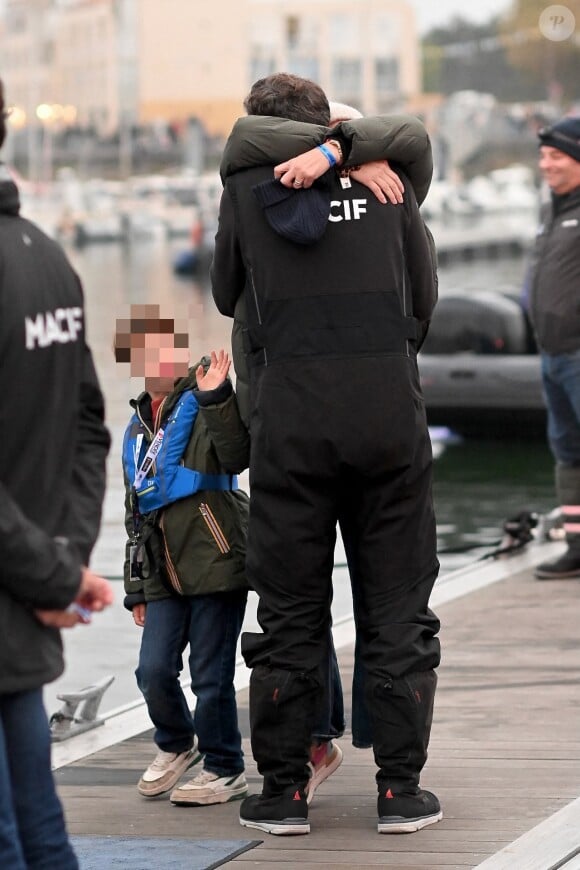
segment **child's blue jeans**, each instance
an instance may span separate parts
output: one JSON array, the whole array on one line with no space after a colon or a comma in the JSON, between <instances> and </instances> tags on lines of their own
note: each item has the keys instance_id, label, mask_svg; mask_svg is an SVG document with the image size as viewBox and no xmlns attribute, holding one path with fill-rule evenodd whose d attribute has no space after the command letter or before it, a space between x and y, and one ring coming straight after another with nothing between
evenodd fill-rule
<instances>
[{"instance_id":1,"label":"child's blue jeans","mask_svg":"<svg viewBox=\"0 0 580 870\"><path fill-rule=\"evenodd\" d=\"M247 595L246 589L181 598L171 597L148 603L137 671L137 682L147 704L149 715L155 727L154 741L161 750L178 753L188 750L197 735L199 751L204 755L204 768L221 776L232 775L243 771L244 765L238 721L234 684L234 675L237 643L244 617ZM179 681L183 665L183 653L188 643L191 687L197 699L193 715Z\"/></svg>"}]
</instances>

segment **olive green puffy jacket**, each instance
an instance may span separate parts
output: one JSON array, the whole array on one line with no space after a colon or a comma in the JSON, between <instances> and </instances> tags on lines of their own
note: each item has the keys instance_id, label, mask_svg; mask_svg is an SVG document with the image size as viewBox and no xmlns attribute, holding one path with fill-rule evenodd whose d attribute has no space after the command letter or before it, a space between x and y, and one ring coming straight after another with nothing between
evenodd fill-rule
<instances>
[{"instance_id":1,"label":"olive green puffy jacket","mask_svg":"<svg viewBox=\"0 0 580 870\"><path fill-rule=\"evenodd\" d=\"M149 514L140 521L138 539L142 546L143 565L140 578L131 578L129 552L135 529L130 484L124 470L125 488L125 523L128 535L124 572L127 609L132 609L136 604L166 597L171 594L196 595L247 588L245 573L245 550L249 504L249 498L243 490L225 491L200 491ZM200 407L182 460L185 467L209 474L238 474L247 467L249 459L249 440L247 431L240 418L235 395L229 380L218 389L207 393L195 392ZM168 416L182 391L196 388L194 366L186 378L179 381L163 407L163 420ZM150 396L143 392L132 404L150 433L152 428Z\"/></svg>"},{"instance_id":2,"label":"olive green puffy jacket","mask_svg":"<svg viewBox=\"0 0 580 870\"><path fill-rule=\"evenodd\" d=\"M427 130L418 118L411 115L388 115L344 121L332 129L332 136L339 138L343 147L345 166L361 164L376 160L387 159L401 167L411 182L419 205L424 201L429 189L433 172L432 148ZM223 154L220 169L222 180L239 170L261 165L275 165L300 154L322 143L330 134L330 127L267 116L246 116L237 120L227 141Z\"/></svg>"}]
</instances>

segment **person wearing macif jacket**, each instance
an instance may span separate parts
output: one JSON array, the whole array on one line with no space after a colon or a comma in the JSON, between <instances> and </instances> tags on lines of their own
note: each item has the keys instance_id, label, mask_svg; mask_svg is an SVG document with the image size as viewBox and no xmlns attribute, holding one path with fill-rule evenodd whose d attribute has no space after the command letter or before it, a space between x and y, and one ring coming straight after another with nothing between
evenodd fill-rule
<instances>
[{"instance_id":1,"label":"person wearing macif jacket","mask_svg":"<svg viewBox=\"0 0 580 870\"><path fill-rule=\"evenodd\" d=\"M0 372L2 449L0 453L0 867L6 870L77 870L78 863L66 833L64 817L51 772L50 730L42 698L42 686L58 678L64 666L60 629L89 621L91 611L101 610L113 600L111 585L86 567L98 533L105 486L105 464L110 438L104 424L104 403L85 336L83 296L80 283L59 246L19 214L19 193L6 168L0 163ZM3 87L0 81L0 146L6 133Z\"/></svg>"},{"instance_id":2,"label":"person wearing macif jacket","mask_svg":"<svg viewBox=\"0 0 580 870\"><path fill-rule=\"evenodd\" d=\"M342 185L349 185L351 178L367 186L380 202L403 203L404 187L397 173L397 167L402 170L412 185L419 206L425 200L432 180L433 166L431 143L425 127L416 117L409 115L393 115L364 118L359 111L343 103L331 102L329 126L280 117L251 114L237 119L225 145L220 166L220 173L223 181L236 172L268 163L274 167L274 173L286 187L308 190L328 168L328 161L317 147L330 139L340 147L342 152L341 169ZM236 393L242 419L249 425L247 366L244 351L245 299L241 295L237 304L232 331L232 348L236 379ZM284 192L280 187L277 193L280 202L272 207L280 211L288 205L292 211L291 191L287 193L289 200L283 200ZM436 278L436 252L431 233L427 230ZM295 238L299 238L298 221L294 228Z\"/></svg>"},{"instance_id":3,"label":"person wearing macif jacket","mask_svg":"<svg viewBox=\"0 0 580 870\"><path fill-rule=\"evenodd\" d=\"M338 143L344 158L340 168L341 185L349 188L353 180L364 184L381 203L403 204L404 186L395 170L399 166L411 183L418 205L424 201L429 189L433 168L431 143L427 130L417 117L404 114L364 118L360 111L350 105L331 101L329 127L277 117L250 115L238 119L227 141L221 161L220 172L223 179L240 170L263 165L266 157L273 166L274 175L287 187L308 190L328 169L328 160L317 146L329 139ZM338 769L342 761L342 751L336 739L344 734L345 724L341 678L332 641L326 694L321 697L321 713L318 718L310 753L311 776L306 791L309 805L318 786ZM364 670L361 665L358 639L355 650L351 716L353 745L364 749L372 746L371 728L364 701ZM245 326L244 296L237 303L232 332L233 355L236 362L236 391L241 414L249 422L248 374L243 345ZM436 270L436 252L433 239L426 228L432 252L434 268ZM355 571L356 563L349 553L348 539L344 537L346 553ZM301 201L288 191L288 206Z\"/></svg>"},{"instance_id":4,"label":"person wearing macif jacket","mask_svg":"<svg viewBox=\"0 0 580 870\"><path fill-rule=\"evenodd\" d=\"M227 179L221 205L212 274L214 300L222 313L233 318L241 294L246 300L246 350L250 371L251 493L247 564L248 580L259 596L258 620L263 633L244 633L241 648L251 672L250 707L252 750L264 780L262 793L243 800L240 824L275 834L309 834L306 792L310 741L328 658L333 559L337 520L349 533L356 623L366 672L365 693L371 719L378 791L379 833L411 832L438 821L442 816L438 798L418 785L426 759L440 656L439 621L427 605L438 571L432 494L432 456L415 354L436 301L436 280L428 239L410 186L402 175L407 194L402 205L383 204L356 182L344 188L336 171L287 200L288 190L273 179L272 165L237 172ZM330 116L327 98L314 82L281 72L255 83L246 101L247 113L284 117L326 125ZM329 140L320 146L332 169L340 161L340 149Z\"/></svg>"},{"instance_id":5,"label":"person wearing macif jacket","mask_svg":"<svg viewBox=\"0 0 580 870\"><path fill-rule=\"evenodd\" d=\"M540 350L544 391L547 407L549 444L555 460L555 480L566 536L567 549L561 556L536 566L535 575L540 580L580 578L580 245L580 117L567 117L539 132L540 150L539 167L551 192L551 200L543 208L528 279L529 293L529 312Z\"/></svg>"}]
</instances>

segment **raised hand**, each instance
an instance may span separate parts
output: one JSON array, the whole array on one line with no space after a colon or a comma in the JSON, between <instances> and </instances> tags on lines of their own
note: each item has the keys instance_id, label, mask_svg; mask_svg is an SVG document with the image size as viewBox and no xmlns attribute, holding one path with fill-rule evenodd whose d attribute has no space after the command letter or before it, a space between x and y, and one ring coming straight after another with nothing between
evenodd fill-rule
<instances>
[{"instance_id":1,"label":"raised hand","mask_svg":"<svg viewBox=\"0 0 580 870\"><path fill-rule=\"evenodd\" d=\"M196 371L196 376L197 388L201 391L206 391L215 389L221 385L225 380L228 374L231 363L229 356L222 348L217 354L212 350L210 354L210 365L206 373L204 372L203 365L199 365Z\"/></svg>"}]
</instances>

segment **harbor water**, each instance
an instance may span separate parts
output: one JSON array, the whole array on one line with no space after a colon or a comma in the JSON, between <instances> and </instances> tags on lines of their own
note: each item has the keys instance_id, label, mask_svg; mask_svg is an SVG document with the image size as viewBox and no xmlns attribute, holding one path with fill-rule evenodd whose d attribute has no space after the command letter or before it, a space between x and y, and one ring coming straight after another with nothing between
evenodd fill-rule
<instances>
[{"instance_id":1,"label":"harbor water","mask_svg":"<svg viewBox=\"0 0 580 870\"><path fill-rule=\"evenodd\" d=\"M175 276L171 264L188 241L151 238L127 244L94 244L81 249L66 250L84 285L89 339L106 398L107 420L114 440L108 463L108 481L102 529L92 561L92 568L115 580L116 602L109 612L96 615L92 625L65 632L67 671L58 681L45 688L45 700L50 714L61 706L56 694L81 688L111 673L116 677L103 702L105 712L139 699L133 673L137 660L140 632L122 606L123 588L120 579L124 555L123 502L120 455L122 434L130 412L128 401L142 389L141 381L130 380L128 368L113 361L112 341L116 318L126 317L130 303L170 305L176 312L189 312L192 360L214 348L229 347L231 322L215 311L206 270L189 278ZM551 458L544 440L530 442L523 437L514 441L447 440L444 433L435 433L435 504L442 573L488 553L503 537L503 520L524 510L546 513L556 506ZM517 291L521 285L525 268L524 255L505 258L479 259L442 266L439 271L440 295L478 290ZM336 619L351 610L349 587L335 590L333 610ZM255 625L255 601L249 600L247 625ZM339 541L335 561L345 560Z\"/></svg>"}]
</instances>

